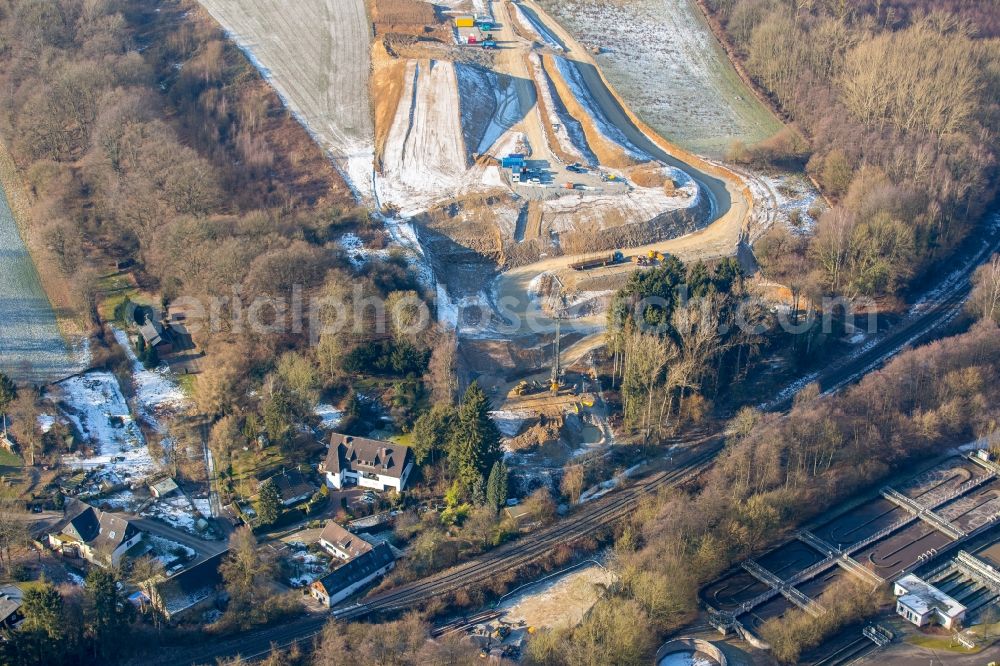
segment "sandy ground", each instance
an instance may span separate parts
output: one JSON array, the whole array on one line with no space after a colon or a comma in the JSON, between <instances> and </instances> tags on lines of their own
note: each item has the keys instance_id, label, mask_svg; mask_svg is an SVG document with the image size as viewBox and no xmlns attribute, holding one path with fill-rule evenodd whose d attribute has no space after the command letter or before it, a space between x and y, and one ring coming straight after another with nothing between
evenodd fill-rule
<instances>
[{"instance_id":1,"label":"sandy ground","mask_svg":"<svg viewBox=\"0 0 1000 666\"><path fill-rule=\"evenodd\" d=\"M499 608L505 611L504 620L511 623L522 619L528 626L540 628L575 626L603 594L603 586L609 586L613 581L612 574L595 563L535 585L501 603Z\"/></svg>"},{"instance_id":2,"label":"sandy ground","mask_svg":"<svg viewBox=\"0 0 1000 666\"><path fill-rule=\"evenodd\" d=\"M370 197L374 150L374 132L369 99L370 47L371 30L363 0L298 0L293 4L278 0L201 0L202 4L250 57L289 107L330 154L354 191L363 198Z\"/></svg>"}]
</instances>

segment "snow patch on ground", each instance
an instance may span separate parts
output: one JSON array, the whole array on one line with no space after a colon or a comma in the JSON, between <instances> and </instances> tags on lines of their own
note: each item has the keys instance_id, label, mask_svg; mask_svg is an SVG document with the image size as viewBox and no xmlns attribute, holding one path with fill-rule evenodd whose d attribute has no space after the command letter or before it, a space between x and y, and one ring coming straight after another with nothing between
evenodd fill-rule
<instances>
[{"instance_id":1,"label":"snow patch on ground","mask_svg":"<svg viewBox=\"0 0 1000 666\"><path fill-rule=\"evenodd\" d=\"M150 426L162 434L165 430L160 422L162 418L173 415L187 408L189 403L175 378L165 363L152 370L147 370L138 359L134 351L129 334L115 326L111 326L114 337L129 359L132 375L133 387L141 416L146 419Z\"/></svg>"},{"instance_id":2,"label":"snow patch on ground","mask_svg":"<svg viewBox=\"0 0 1000 666\"><path fill-rule=\"evenodd\" d=\"M544 218L556 232L585 228L600 229L649 221L666 212L691 207L698 203L699 189L694 181L682 171L666 167L669 175L677 185L675 193L668 196L662 187L652 188L633 186L623 194L593 194L586 192L575 193L545 201L542 205Z\"/></svg>"},{"instance_id":3,"label":"snow patch on ground","mask_svg":"<svg viewBox=\"0 0 1000 666\"><path fill-rule=\"evenodd\" d=\"M176 494L169 497L157 500L144 510L141 515L156 519L182 531L196 536L200 534L196 527L198 517L197 510L184 494Z\"/></svg>"},{"instance_id":4,"label":"snow patch on ground","mask_svg":"<svg viewBox=\"0 0 1000 666\"><path fill-rule=\"evenodd\" d=\"M649 161L651 157L632 144L621 130L609 121L591 94L575 64L571 60L556 55L553 59L556 64L560 74L570 89L572 93L591 118L595 127L605 139L621 146L630 157L640 162Z\"/></svg>"},{"instance_id":5,"label":"snow patch on ground","mask_svg":"<svg viewBox=\"0 0 1000 666\"><path fill-rule=\"evenodd\" d=\"M545 107L546 117L542 118L542 122L546 123L552 128L561 150L593 166L598 165L598 160L589 148L581 123L566 112L564 107L542 65L541 59L537 53L532 52L529 57L532 67L533 77Z\"/></svg>"},{"instance_id":6,"label":"snow patch on ground","mask_svg":"<svg viewBox=\"0 0 1000 666\"><path fill-rule=\"evenodd\" d=\"M332 405L328 403L320 403L314 408L314 412L320 419L320 428L328 430L334 430L339 426L343 418L344 411L336 408Z\"/></svg>"},{"instance_id":7,"label":"snow patch on ground","mask_svg":"<svg viewBox=\"0 0 1000 666\"><path fill-rule=\"evenodd\" d=\"M489 415L496 425L501 434L505 437L515 437L523 424L527 420L533 416L532 412L525 410L496 410L489 412Z\"/></svg>"},{"instance_id":8,"label":"snow patch on ground","mask_svg":"<svg viewBox=\"0 0 1000 666\"><path fill-rule=\"evenodd\" d=\"M562 44L559 39L550 32L547 29L543 24L539 22L533 12L526 11L518 4L512 4L516 15L516 19L524 29L532 38L545 45L555 50L564 51Z\"/></svg>"},{"instance_id":9,"label":"snow patch on ground","mask_svg":"<svg viewBox=\"0 0 1000 666\"><path fill-rule=\"evenodd\" d=\"M331 569L331 559L317 553L310 552L300 543L290 543L289 547L294 549L293 553L284 560L290 570L289 583L294 588L304 587L310 584Z\"/></svg>"},{"instance_id":10,"label":"snow patch on ground","mask_svg":"<svg viewBox=\"0 0 1000 666\"><path fill-rule=\"evenodd\" d=\"M101 469L109 480L130 485L140 482L158 469L159 465L150 454L138 423L134 420L114 375L106 371L94 371L69 378L53 385L52 398L65 418L73 425L87 447L95 452L89 456L77 454L63 456L64 463L74 468L87 469Z\"/></svg>"},{"instance_id":11,"label":"snow patch on ground","mask_svg":"<svg viewBox=\"0 0 1000 666\"><path fill-rule=\"evenodd\" d=\"M528 587L523 591L501 602L498 608L504 611L504 621L513 623L522 620L529 626L550 628L559 627L572 627L579 623L590 609L604 593L604 589L614 581L614 575L594 562L562 574L557 574L548 579Z\"/></svg>"},{"instance_id":12,"label":"snow patch on ground","mask_svg":"<svg viewBox=\"0 0 1000 666\"><path fill-rule=\"evenodd\" d=\"M476 66L457 63L454 67L459 93L460 111L466 147L474 150L478 154L486 153L500 137L520 120L520 110L518 96L510 78Z\"/></svg>"},{"instance_id":13,"label":"snow patch on ground","mask_svg":"<svg viewBox=\"0 0 1000 666\"><path fill-rule=\"evenodd\" d=\"M810 214L810 210L825 210L826 205L818 190L802 175L786 173L772 176L762 176L761 179L767 186L773 202L771 207L778 219L793 229L805 233L811 233L817 220Z\"/></svg>"},{"instance_id":14,"label":"snow patch on ground","mask_svg":"<svg viewBox=\"0 0 1000 666\"><path fill-rule=\"evenodd\" d=\"M453 62L432 60L423 65L411 59L406 66L404 91L386 141L382 175L377 181L379 201L396 205L403 216L409 217L437 201L454 195L462 187L466 170L466 151L461 131L458 85Z\"/></svg>"},{"instance_id":15,"label":"snow patch on ground","mask_svg":"<svg viewBox=\"0 0 1000 666\"><path fill-rule=\"evenodd\" d=\"M196 555L196 551L187 546L172 540L156 535L146 533L145 538L151 549L151 555L165 566L171 565L178 559L191 559Z\"/></svg>"}]
</instances>

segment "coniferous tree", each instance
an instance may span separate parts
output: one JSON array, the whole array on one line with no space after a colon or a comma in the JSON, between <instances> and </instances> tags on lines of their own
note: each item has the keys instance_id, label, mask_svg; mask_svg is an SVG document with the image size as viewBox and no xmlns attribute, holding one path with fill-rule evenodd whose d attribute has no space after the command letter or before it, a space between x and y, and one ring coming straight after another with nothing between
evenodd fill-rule
<instances>
[{"instance_id":1,"label":"coniferous tree","mask_svg":"<svg viewBox=\"0 0 1000 666\"><path fill-rule=\"evenodd\" d=\"M487 504L495 509L501 509L506 502L508 491L508 469L502 460L495 462L489 476L487 484Z\"/></svg>"},{"instance_id":2,"label":"coniferous tree","mask_svg":"<svg viewBox=\"0 0 1000 666\"><path fill-rule=\"evenodd\" d=\"M127 630L132 619L134 610L132 605L124 597L119 590L117 577L109 571L94 567L89 573L85 581L85 589L89 605L87 624L94 643L95 656L103 660L110 660L117 652L124 634Z\"/></svg>"},{"instance_id":3,"label":"coniferous tree","mask_svg":"<svg viewBox=\"0 0 1000 666\"><path fill-rule=\"evenodd\" d=\"M281 511L281 499L276 485L272 479L267 479L261 485L255 505L255 509L261 524L266 526L274 524L280 515Z\"/></svg>"},{"instance_id":4,"label":"coniferous tree","mask_svg":"<svg viewBox=\"0 0 1000 666\"><path fill-rule=\"evenodd\" d=\"M500 444L500 433L488 414L490 407L488 398L475 381L465 392L455 425L449 439L449 459L453 474L467 496L471 496L478 485L483 496L481 500L485 500L485 488L487 476L495 463L502 458L503 453Z\"/></svg>"}]
</instances>

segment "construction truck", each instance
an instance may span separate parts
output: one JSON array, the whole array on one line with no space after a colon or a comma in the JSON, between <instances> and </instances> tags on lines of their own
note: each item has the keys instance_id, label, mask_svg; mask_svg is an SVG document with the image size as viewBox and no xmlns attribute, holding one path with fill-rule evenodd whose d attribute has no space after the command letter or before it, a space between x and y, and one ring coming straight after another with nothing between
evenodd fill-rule
<instances>
[{"instance_id":1,"label":"construction truck","mask_svg":"<svg viewBox=\"0 0 1000 666\"><path fill-rule=\"evenodd\" d=\"M530 387L528 380L521 380L511 389L510 394L512 396L521 396L525 395L528 391Z\"/></svg>"},{"instance_id":2,"label":"construction truck","mask_svg":"<svg viewBox=\"0 0 1000 666\"><path fill-rule=\"evenodd\" d=\"M578 271L589 270L595 268L603 267L616 264L624 261L624 254L620 251L616 251L611 254L570 264L570 268Z\"/></svg>"}]
</instances>

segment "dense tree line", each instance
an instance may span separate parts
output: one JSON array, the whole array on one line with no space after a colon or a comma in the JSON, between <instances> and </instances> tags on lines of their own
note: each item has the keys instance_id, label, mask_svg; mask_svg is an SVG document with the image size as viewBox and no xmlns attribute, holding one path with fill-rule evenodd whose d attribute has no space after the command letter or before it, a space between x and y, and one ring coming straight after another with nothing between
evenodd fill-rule
<instances>
[{"instance_id":1,"label":"dense tree line","mask_svg":"<svg viewBox=\"0 0 1000 666\"><path fill-rule=\"evenodd\" d=\"M701 262L687 266L671 255L657 268L633 273L626 284L613 298L608 315L608 346L614 362L614 375L619 379L626 426L649 433L669 431L685 420L698 420L707 411L710 399L730 380L741 376L747 371L750 359L757 353L768 325L768 316L759 299L749 292L736 261L728 258L711 267Z\"/></svg>"},{"instance_id":2,"label":"dense tree line","mask_svg":"<svg viewBox=\"0 0 1000 666\"><path fill-rule=\"evenodd\" d=\"M850 297L894 295L947 257L978 222L997 194L996 134L1000 126L1000 68L1000 46L996 40L996 3L929 2L925 0L814 0L708 0L748 72L808 139L808 147L783 135L750 150L735 146L734 159L808 160L807 169L835 205L820 218L814 238L790 243L778 229L760 245L765 273L812 294L834 293Z\"/></svg>"},{"instance_id":3,"label":"dense tree line","mask_svg":"<svg viewBox=\"0 0 1000 666\"><path fill-rule=\"evenodd\" d=\"M205 314L215 307L216 327L195 316L188 321L196 343L207 354L195 387L199 409L214 419L234 411L241 423L251 414L268 424L260 429L276 442L286 441L290 423L306 419L321 392L344 393L351 375L376 374L410 379L393 383L383 394L404 426L410 426L425 395L453 402L454 341L432 326L420 326L423 291L405 254L394 250L353 265L339 244L345 232L355 233L373 249L384 249L388 239L378 220L353 205L350 193L323 153L245 57L195 1L184 0L166 5L145 0L59 1L11 0L0 2L0 78L7 95L0 117L0 130L34 196L32 233L41 238L55 268L81 288L80 300L93 304L101 289L95 276L107 272L116 260L135 259L133 271L141 287L160 293L165 303L197 298ZM309 375L307 392L292 386L277 361L295 355L297 378ZM282 298L283 306L254 308L260 296ZM297 323L292 316L295 297L301 297L303 316ZM273 377L261 401L247 398ZM310 312L310 299L331 304ZM384 313L368 305L375 301L386 304ZM227 451L242 443L238 438L226 444ZM263 326L250 326L253 311ZM392 339L370 342L388 332Z\"/></svg>"},{"instance_id":4,"label":"dense tree line","mask_svg":"<svg viewBox=\"0 0 1000 666\"><path fill-rule=\"evenodd\" d=\"M115 663L135 646L128 641L136 610L123 594L118 573L94 567L87 576L82 589L64 586L60 589L45 579L29 584L24 591L21 610L25 620L18 630L7 632L0 644L0 663L18 666Z\"/></svg>"}]
</instances>

